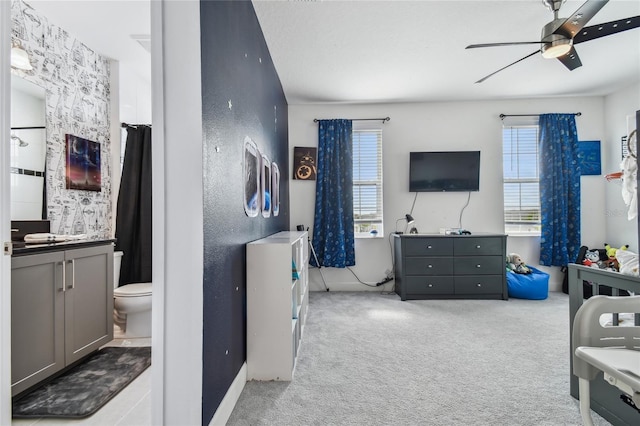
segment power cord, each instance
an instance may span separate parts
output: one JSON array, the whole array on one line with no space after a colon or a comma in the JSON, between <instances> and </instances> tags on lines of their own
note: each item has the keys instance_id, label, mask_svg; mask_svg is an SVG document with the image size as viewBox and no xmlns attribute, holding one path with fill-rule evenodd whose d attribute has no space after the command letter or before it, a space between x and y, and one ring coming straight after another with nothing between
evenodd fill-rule
<instances>
[{"instance_id":1,"label":"power cord","mask_svg":"<svg viewBox=\"0 0 640 426\"><path fill-rule=\"evenodd\" d=\"M459 217L459 221L458 226L459 229L462 229L462 219L463 213L466 208L469 204L470 200L471 192L468 192L468 197L466 203L461 210Z\"/></svg>"},{"instance_id":2,"label":"power cord","mask_svg":"<svg viewBox=\"0 0 640 426\"><path fill-rule=\"evenodd\" d=\"M394 251L392 241L393 235L394 234L390 233L388 238L388 242L390 247L391 262L392 268L390 272L388 273L387 277L391 281L391 277L395 278L395 262ZM395 294L395 281L394 279L394 284L388 292L382 292L382 294L387 295ZM417 195L418 193L416 191L416 198L417 200ZM415 198L414 200L414 206L415 204ZM412 209L413 211L413 206Z\"/></svg>"},{"instance_id":3,"label":"power cord","mask_svg":"<svg viewBox=\"0 0 640 426\"><path fill-rule=\"evenodd\" d=\"M413 203L409 214L412 215L413 215L413 211L416 203L419 192L416 192L415 194Z\"/></svg>"},{"instance_id":4,"label":"power cord","mask_svg":"<svg viewBox=\"0 0 640 426\"><path fill-rule=\"evenodd\" d=\"M383 285L393 280L393 277L388 275L389 276L385 277L382 281L375 283L368 283L361 280L350 267L346 268L352 273L359 283L371 287L378 287Z\"/></svg>"}]
</instances>

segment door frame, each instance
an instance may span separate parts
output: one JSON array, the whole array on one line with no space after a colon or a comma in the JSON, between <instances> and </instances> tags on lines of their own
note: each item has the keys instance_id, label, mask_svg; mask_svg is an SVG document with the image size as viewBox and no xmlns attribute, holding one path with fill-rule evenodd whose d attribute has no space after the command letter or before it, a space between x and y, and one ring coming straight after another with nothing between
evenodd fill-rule
<instances>
[{"instance_id":1,"label":"door frame","mask_svg":"<svg viewBox=\"0 0 640 426\"><path fill-rule=\"evenodd\" d=\"M163 425L165 417L165 358L164 354L165 340L165 325L164 321L165 305L164 265L165 261L164 251L165 239L165 199L164 162L165 141L164 134L164 70L163 66L164 58L163 52L164 18L164 1L156 1L150 0L151 36L151 79L153 135L152 168L153 195L152 202L152 279L153 283L152 302L152 361L153 367L151 371L151 425Z\"/></svg>"},{"instance_id":2,"label":"door frame","mask_svg":"<svg viewBox=\"0 0 640 426\"><path fill-rule=\"evenodd\" d=\"M0 424L11 424L11 313L10 256L0 253ZM0 0L0 140L8 142L10 135L10 98L11 94L10 85L11 78L10 67L11 21L11 1ZM10 232L10 144L4 142L0 147L0 239L2 243L11 241Z\"/></svg>"},{"instance_id":3,"label":"door frame","mask_svg":"<svg viewBox=\"0 0 640 426\"><path fill-rule=\"evenodd\" d=\"M154 178L158 177L154 183L154 221L153 226L154 248L154 286L152 306L153 325L152 356L154 366L152 370L151 407L152 424L164 424L165 367L164 362L164 270L162 266L164 262L163 244L164 240L164 184L162 163L164 159L164 135L162 131L164 127L163 76L163 1L150 1L151 15L151 36L154 41L151 52L153 105L154 141ZM11 424L11 313L10 256L0 255L0 424ZM11 79L10 56L11 34L11 1L0 0L0 94L0 140L8 140L10 135L10 85ZM0 242L10 241L10 144L0 144Z\"/></svg>"}]
</instances>

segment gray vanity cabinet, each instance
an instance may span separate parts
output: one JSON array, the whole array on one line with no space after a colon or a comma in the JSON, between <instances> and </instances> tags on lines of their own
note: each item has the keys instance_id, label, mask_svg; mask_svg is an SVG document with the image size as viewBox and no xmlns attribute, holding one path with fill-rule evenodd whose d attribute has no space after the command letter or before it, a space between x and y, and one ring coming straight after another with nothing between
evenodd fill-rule
<instances>
[{"instance_id":1,"label":"gray vanity cabinet","mask_svg":"<svg viewBox=\"0 0 640 426\"><path fill-rule=\"evenodd\" d=\"M113 339L113 248L111 244L17 256L12 257L12 395L16 395L96 350Z\"/></svg>"},{"instance_id":2,"label":"gray vanity cabinet","mask_svg":"<svg viewBox=\"0 0 640 426\"><path fill-rule=\"evenodd\" d=\"M12 258L11 325L11 351L12 395L22 391L60 370L64 367L64 299L62 276L62 270L64 262L64 251Z\"/></svg>"}]
</instances>

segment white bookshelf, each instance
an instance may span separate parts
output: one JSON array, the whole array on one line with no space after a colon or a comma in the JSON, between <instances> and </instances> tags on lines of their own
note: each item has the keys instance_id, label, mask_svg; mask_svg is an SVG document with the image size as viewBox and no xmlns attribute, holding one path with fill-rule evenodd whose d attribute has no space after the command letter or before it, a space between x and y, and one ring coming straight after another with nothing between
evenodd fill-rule
<instances>
[{"instance_id":1,"label":"white bookshelf","mask_svg":"<svg viewBox=\"0 0 640 426\"><path fill-rule=\"evenodd\" d=\"M308 307L308 243L307 232L284 231L250 243L246 244L247 293L247 380L271 380L288 381L292 380L297 355L303 333ZM298 277L294 279L292 260L295 264Z\"/></svg>"}]
</instances>

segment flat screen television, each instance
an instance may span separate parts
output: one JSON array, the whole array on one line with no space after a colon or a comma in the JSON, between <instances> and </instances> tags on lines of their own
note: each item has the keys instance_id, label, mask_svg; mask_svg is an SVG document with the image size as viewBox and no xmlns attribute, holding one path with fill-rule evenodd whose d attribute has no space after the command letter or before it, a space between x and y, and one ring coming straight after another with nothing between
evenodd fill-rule
<instances>
[{"instance_id":1,"label":"flat screen television","mask_svg":"<svg viewBox=\"0 0 640 426\"><path fill-rule=\"evenodd\" d=\"M410 179L410 192L460 192L479 191L480 151L457 151L437 152L410 152Z\"/></svg>"}]
</instances>

